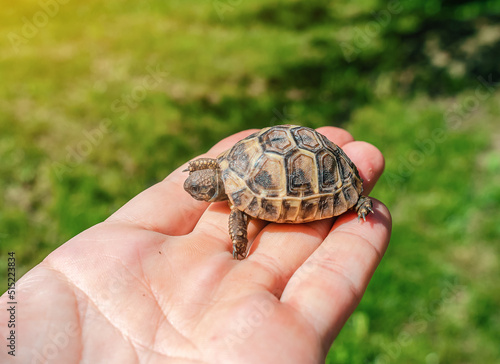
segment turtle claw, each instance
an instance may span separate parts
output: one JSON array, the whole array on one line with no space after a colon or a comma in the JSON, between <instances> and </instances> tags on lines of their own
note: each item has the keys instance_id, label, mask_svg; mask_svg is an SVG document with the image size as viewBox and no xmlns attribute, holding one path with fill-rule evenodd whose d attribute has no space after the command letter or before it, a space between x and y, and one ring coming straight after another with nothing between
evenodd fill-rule
<instances>
[{"instance_id":1,"label":"turtle claw","mask_svg":"<svg viewBox=\"0 0 500 364\"><path fill-rule=\"evenodd\" d=\"M371 199L365 196L360 196L355 208L358 214L358 223L362 217L365 223L366 221L366 217L370 212L374 213Z\"/></svg>"},{"instance_id":2,"label":"turtle claw","mask_svg":"<svg viewBox=\"0 0 500 364\"><path fill-rule=\"evenodd\" d=\"M246 254L244 253L239 252L235 247L233 250L233 259L240 260L242 260L246 258Z\"/></svg>"},{"instance_id":3,"label":"turtle claw","mask_svg":"<svg viewBox=\"0 0 500 364\"><path fill-rule=\"evenodd\" d=\"M246 258L247 254L247 241L245 240L243 241L233 241L233 259L240 260L242 260Z\"/></svg>"}]
</instances>

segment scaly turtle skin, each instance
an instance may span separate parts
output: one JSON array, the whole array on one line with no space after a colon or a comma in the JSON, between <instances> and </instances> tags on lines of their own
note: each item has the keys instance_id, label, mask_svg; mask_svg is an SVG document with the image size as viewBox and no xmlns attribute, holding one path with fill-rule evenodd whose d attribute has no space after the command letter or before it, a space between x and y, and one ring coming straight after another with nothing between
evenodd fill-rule
<instances>
[{"instance_id":1,"label":"scaly turtle skin","mask_svg":"<svg viewBox=\"0 0 500 364\"><path fill-rule=\"evenodd\" d=\"M189 163L189 176L183 186L195 199L211 202L229 200L231 211L229 218L229 234L233 243L233 257L240 259L245 258L247 250L247 227L249 217L280 223L301 223L338 216L350 209L357 210L358 218L364 218L372 209L371 199L362 195L362 181L356 167L341 149L315 130L306 127L291 125L281 125L263 129L238 142L230 149L220 154L216 159L200 158Z\"/></svg>"}]
</instances>

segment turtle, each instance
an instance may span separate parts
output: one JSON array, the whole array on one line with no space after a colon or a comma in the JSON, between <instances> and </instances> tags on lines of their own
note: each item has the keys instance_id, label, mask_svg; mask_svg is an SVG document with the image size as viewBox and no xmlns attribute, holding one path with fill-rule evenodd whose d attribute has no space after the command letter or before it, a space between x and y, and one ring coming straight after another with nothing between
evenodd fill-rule
<instances>
[{"instance_id":1,"label":"turtle","mask_svg":"<svg viewBox=\"0 0 500 364\"><path fill-rule=\"evenodd\" d=\"M195 199L209 202L228 201L230 206L229 223L229 235L233 244L233 258L240 260L246 258L248 245L247 228L250 217L277 223L303 223L338 216L351 209L358 213L358 221L361 217L365 222L367 213L373 212L371 199L363 194L362 180L355 165L340 147L315 130L307 127L295 125L277 125L262 129L241 140L215 158L200 158L190 161L186 170L190 173L184 184L184 189Z\"/></svg>"}]
</instances>

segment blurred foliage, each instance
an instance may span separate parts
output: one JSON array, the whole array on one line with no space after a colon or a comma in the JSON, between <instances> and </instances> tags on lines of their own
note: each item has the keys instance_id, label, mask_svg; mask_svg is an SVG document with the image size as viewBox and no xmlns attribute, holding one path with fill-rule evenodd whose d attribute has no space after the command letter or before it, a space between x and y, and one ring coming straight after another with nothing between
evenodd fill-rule
<instances>
[{"instance_id":1,"label":"blurred foliage","mask_svg":"<svg viewBox=\"0 0 500 364\"><path fill-rule=\"evenodd\" d=\"M0 183L0 270L6 271L6 251L16 251L20 276L67 239L102 220L137 193L160 180L180 164L201 153L222 138L239 130L293 122L313 127L335 125L347 128L356 139L365 140L380 148L386 157L386 172L372 194L388 205L395 221L391 245L362 302L334 344L328 363L493 363L500 358L499 267L500 207L500 100L498 59L500 55L500 1L415 1L409 0L313 1L148 1L67 2L22 0L4 7L0 17Z\"/></svg>"}]
</instances>

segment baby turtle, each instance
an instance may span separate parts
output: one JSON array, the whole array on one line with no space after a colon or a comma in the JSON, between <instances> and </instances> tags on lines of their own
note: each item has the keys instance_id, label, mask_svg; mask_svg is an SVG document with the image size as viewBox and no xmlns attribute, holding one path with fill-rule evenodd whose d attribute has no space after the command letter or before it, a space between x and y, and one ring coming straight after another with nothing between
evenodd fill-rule
<instances>
[{"instance_id":1,"label":"baby turtle","mask_svg":"<svg viewBox=\"0 0 500 364\"><path fill-rule=\"evenodd\" d=\"M249 217L279 223L303 223L340 215L350 209L354 209L363 220L369 212L373 212L371 199L361 194L363 190L362 181L356 167L341 148L316 131L306 127L291 125L280 125L263 129L236 143L233 147L219 155L216 159L208 158L201 158L191 161L188 168L189 175L184 184L184 188L194 199L212 202L229 200L231 211L229 217L229 234L233 244L233 258L244 259L247 252L247 228Z\"/></svg>"}]
</instances>

